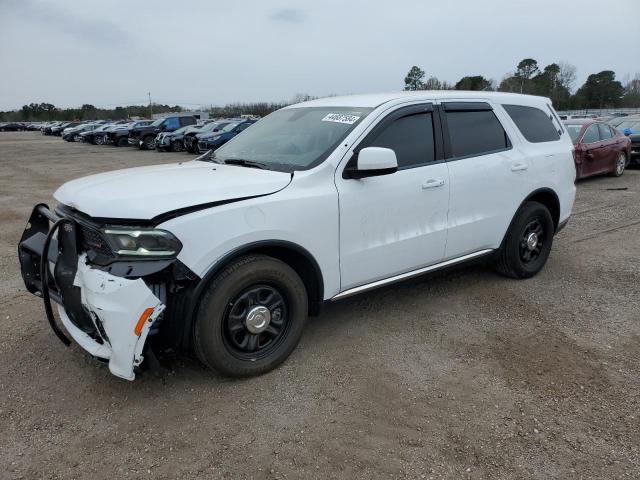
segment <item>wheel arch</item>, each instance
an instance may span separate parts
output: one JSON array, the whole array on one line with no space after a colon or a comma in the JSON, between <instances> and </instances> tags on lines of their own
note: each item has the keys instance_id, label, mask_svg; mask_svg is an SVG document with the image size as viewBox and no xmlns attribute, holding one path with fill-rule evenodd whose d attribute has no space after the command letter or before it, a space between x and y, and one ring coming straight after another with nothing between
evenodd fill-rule
<instances>
[{"instance_id":1,"label":"wheel arch","mask_svg":"<svg viewBox=\"0 0 640 480\"><path fill-rule=\"evenodd\" d=\"M535 190L528 195L518 206L514 213L500 244L500 248L502 248L509 232L521 208L529 201L535 201L542 204L549 209L554 223L554 231L557 232L559 227L560 209L560 201L558 196L555 191L548 187L544 187Z\"/></svg>"},{"instance_id":2,"label":"wheel arch","mask_svg":"<svg viewBox=\"0 0 640 480\"><path fill-rule=\"evenodd\" d=\"M542 204L550 211L554 224L555 232L558 229L560 216L560 201L558 196L555 191L550 188L540 188L529 194L523 201L518 208L518 211L527 201L535 201Z\"/></svg>"},{"instance_id":3,"label":"wheel arch","mask_svg":"<svg viewBox=\"0 0 640 480\"><path fill-rule=\"evenodd\" d=\"M254 254L266 255L281 260L295 270L305 285L309 299L309 315L317 315L323 302L324 288L324 282L319 264L312 254L305 248L295 243L283 240L263 240L249 243L234 249L222 257L203 275L190 296L187 319L192 322L200 300L204 291L216 275L231 262L243 256Z\"/></svg>"}]
</instances>

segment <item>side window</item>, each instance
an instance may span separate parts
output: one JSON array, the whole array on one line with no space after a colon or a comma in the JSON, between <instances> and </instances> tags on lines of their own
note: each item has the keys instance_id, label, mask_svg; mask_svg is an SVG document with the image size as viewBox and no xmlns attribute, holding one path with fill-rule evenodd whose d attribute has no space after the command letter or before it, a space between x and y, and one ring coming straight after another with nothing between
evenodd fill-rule
<instances>
[{"instance_id":1,"label":"side window","mask_svg":"<svg viewBox=\"0 0 640 480\"><path fill-rule=\"evenodd\" d=\"M195 124L196 122L194 118L192 117L180 117L180 122L182 126L186 126Z\"/></svg>"},{"instance_id":2,"label":"side window","mask_svg":"<svg viewBox=\"0 0 640 480\"><path fill-rule=\"evenodd\" d=\"M452 157L476 156L506 149L512 146L500 122L491 110L483 110L481 111L445 111L448 127L452 153Z\"/></svg>"},{"instance_id":3,"label":"side window","mask_svg":"<svg viewBox=\"0 0 640 480\"><path fill-rule=\"evenodd\" d=\"M586 131L583 137L582 143L586 143L585 144L598 142L600 139L598 128L598 126L594 124L589 127Z\"/></svg>"},{"instance_id":4,"label":"side window","mask_svg":"<svg viewBox=\"0 0 640 480\"><path fill-rule=\"evenodd\" d=\"M426 164L435 160L435 148L432 113L417 113L396 119L376 135L372 140L367 142L366 146L379 147L392 149L396 154L399 168L408 168Z\"/></svg>"},{"instance_id":5,"label":"side window","mask_svg":"<svg viewBox=\"0 0 640 480\"><path fill-rule=\"evenodd\" d=\"M598 126L600 138L600 140L606 140L611 139L613 135L609 126L601 123L599 123Z\"/></svg>"},{"instance_id":6,"label":"side window","mask_svg":"<svg viewBox=\"0 0 640 480\"><path fill-rule=\"evenodd\" d=\"M172 117L167 119L166 119L164 123L164 126L166 130L174 130L180 127L180 121L178 117Z\"/></svg>"},{"instance_id":7,"label":"side window","mask_svg":"<svg viewBox=\"0 0 640 480\"><path fill-rule=\"evenodd\" d=\"M514 122L527 141L534 143L548 142L558 140L560 136L551 119L544 111L534 107L515 105L503 105L503 107Z\"/></svg>"},{"instance_id":8,"label":"side window","mask_svg":"<svg viewBox=\"0 0 640 480\"><path fill-rule=\"evenodd\" d=\"M244 123L237 127L237 129L238 133L243 131L251 125L250 123Z\"/></svg>"}]
</instances>

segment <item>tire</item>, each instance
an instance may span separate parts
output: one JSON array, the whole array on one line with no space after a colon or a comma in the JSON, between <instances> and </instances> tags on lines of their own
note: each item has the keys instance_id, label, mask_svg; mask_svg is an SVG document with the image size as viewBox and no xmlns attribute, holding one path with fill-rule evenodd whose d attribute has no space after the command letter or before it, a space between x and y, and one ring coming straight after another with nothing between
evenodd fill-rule
<instances>
[{"instance_id":1,"label":"tire","mask_svg":"<svg viewBox=\"0 0 640 480\"><path fill-rule=\"evenodd\" d=\"M117 146L120 147L124 147L128 145L128 138L126 137L120 137L117 142Z\"/></svg>"},{"instance_id":2,"label":"tire","mask_svg":"<svg viewBox=\"0 0 640 480\"><path fill-rule=\"evenodd\" d=\"M551 214L545 206L537 202L531 201L525 203L516 214L509 228L501 246L497 253L496 262L496 268L499 273L510 278L521 279L534 277L545 265L551 250L555 228Z\"/></svg>"},{"instance_id":3,"label":"tire","mask_svg":"<svg viewBox=\"0 0 640 480\"><path fill-rule=\"evenodd\" d=\"M104 137L101 135L95 135L93 143L96 145L103 145L104 143Z\"/></svg>"},{"instance_id":4,"label":"tire","mask_svg":"<svg viewBox=\"0 0 640 480\"><path fill-rule=\"evenodd\" d=\"M82 137L79 135L75 135L73 138L74 142L82 142Z\"/></svg>"},{"instance_id":5,"label":"tire","mask_svg":"<svg viewBox=\"0 0 640 480\"><path fill-rule=\"evenodd\" d=\"M174 152L183 152L184 150L184 146L182 142L183 141L175 141L171 143L171 150Z\"/></svg>"},{"instance_id":6,"label":"tire","mask_svg":"<svg viewBox=\"0 0 640 480\"><path fill-rule=\"evenodd\" d=\"M308 298L304 284L296 272L282 261L263 255L252 255L239 258L218 273L202 296L196 315L193 334L194 348L197 357L208 367L222 374L233 377L247 377L265 373L280 365L293 352L301 337L307 320L308 310ZM255 313L262 313L262 318Z\"/></svg>"},{"instance_id":7,"label":"tire","mask_svg":"<svg viewBox=\"0 0 640 480\"><path fill-rule=\"evenodd\" d=\"M624 152L620 152L616 160L613 171L609 173L611 176L618 177L622 176L624 172L627 165L627 157Z\"/></svg>"},{"instance_id":8,"label":"tire","mask_svg":"<svg viewBox=\"0 0 640 480\"><path fill-rule=\"evenodd\" d=\"M193 144L191 142L187 142L186 139L185 140L184 145L185 143L185 148L186 152L191 153L196 153L196 149L194 147L193 149Z\"/></svg>"},{"instance_id":9,"label":"tire","mask_svg":"<svg viewBox=\"0 0 640 480\"><path fill-rule=\"evenodd\" d=\"M147 150L154 150L155 148L155 137L150 135L147 136L143 138L143 142L140 146L140 149Z\"/></svg>"}]
</instances>

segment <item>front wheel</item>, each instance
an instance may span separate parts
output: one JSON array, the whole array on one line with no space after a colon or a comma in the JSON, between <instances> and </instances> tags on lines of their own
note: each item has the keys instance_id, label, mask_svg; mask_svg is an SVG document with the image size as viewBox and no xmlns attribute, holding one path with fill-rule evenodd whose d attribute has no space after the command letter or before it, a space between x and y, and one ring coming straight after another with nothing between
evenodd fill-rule
<instances>
[{"instance_id":1,"label":"front wheel","mask_svg":"<svg viewBox=\"0 0 640 480\"><path fill-rule=\"evenodd\" d=\"M171 147L172 147L172 151L177 152L182 152L184 151L184 147L182 141L178 141L180 140L172 142Z\"/></svg>"},{"instance_id":2,"label":"front wheel","mask_svg":"<svg viewBox=\"0 0 640 480\"><path fill-rule=\"evenodd\" d=\"M155 137L151 136L146 136L148 137L144 137L143 142L140 147L141 147L141 149L151 150L155 149Z\"/></svg>"},{"instance_id":3,"label":"front wheel","mask_svg":"<svg viewBox=\"0 0 640 480\"><path fill-rule=\"evenodd\" d=\"M304 284L296 272L284 262L264 255L253 255L238 258L216 276L204 294L197 311L194 328L194 345L197 356L206 366L228 376L243 377L258 375L270 371L282 363L292 352L301 338L308 314L308 299Z\"/></svg>"},{"instance_id":4,"label":"front wheel","mask_svg":"<svg viewBox=\"0 0 640 480\"><path fill-rule=\"evenodd\" d=\"M500 274L513 278L520 279L533 277L544 267L550 253L555 229L553 220L547 207L537 202L531 201L524 204L517 213L511 224L501 247L497 253L496 267Z\"/></svg>"},{"instance_id":5,"label":"front wheel","mask_svg":"<svg viewBox=\"0 0 640 480\"><path fill-rule=\"evenodd\" d=\"M119 147L123 147L128 146L128 138L126 137L120 137L117 142L117 146Z\"/></svg>"},{"instance_id":6,"label":"front wheel","mask_svg":"<svg viewBox=\"0 0 640 480\"><path fill-rule=\"evenodd\" d=\"M616 177L620 177L624 172L627 165L627 158L625 153L621 152L618 156L615 164L614 169L611 173L612 176Z\"/></svg>"},{"instance_id":7,"label":"front wheel","mask_svg":"<svg viewBox=\"0 0 640 480\"><path fill-rule=\"evenodd\" d=\"M93 143L97 145L102 145L104 142L104 137L101 135L97 135L94 137L94 141Z\"/></svg>"}]
</instances>

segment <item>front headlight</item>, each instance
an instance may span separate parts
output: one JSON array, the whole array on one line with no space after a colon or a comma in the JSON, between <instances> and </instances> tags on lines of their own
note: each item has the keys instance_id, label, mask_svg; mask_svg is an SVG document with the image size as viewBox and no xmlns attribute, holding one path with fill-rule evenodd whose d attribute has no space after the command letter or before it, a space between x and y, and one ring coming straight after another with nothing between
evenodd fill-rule
<instances>
[{"instance_id":1,"label":"front headlight","mask_svg":"<svg viewBox=\"0 0 640 480\"><path fill-rule=\"evenodd\" d=\"M167 231L158 229L107 229L104 232L108 241L116 253L123 256L152 257L160 257L165 258L175 256L179 253L182 247L181 243L174 235Z\"/></svg>"}]
</instances>

